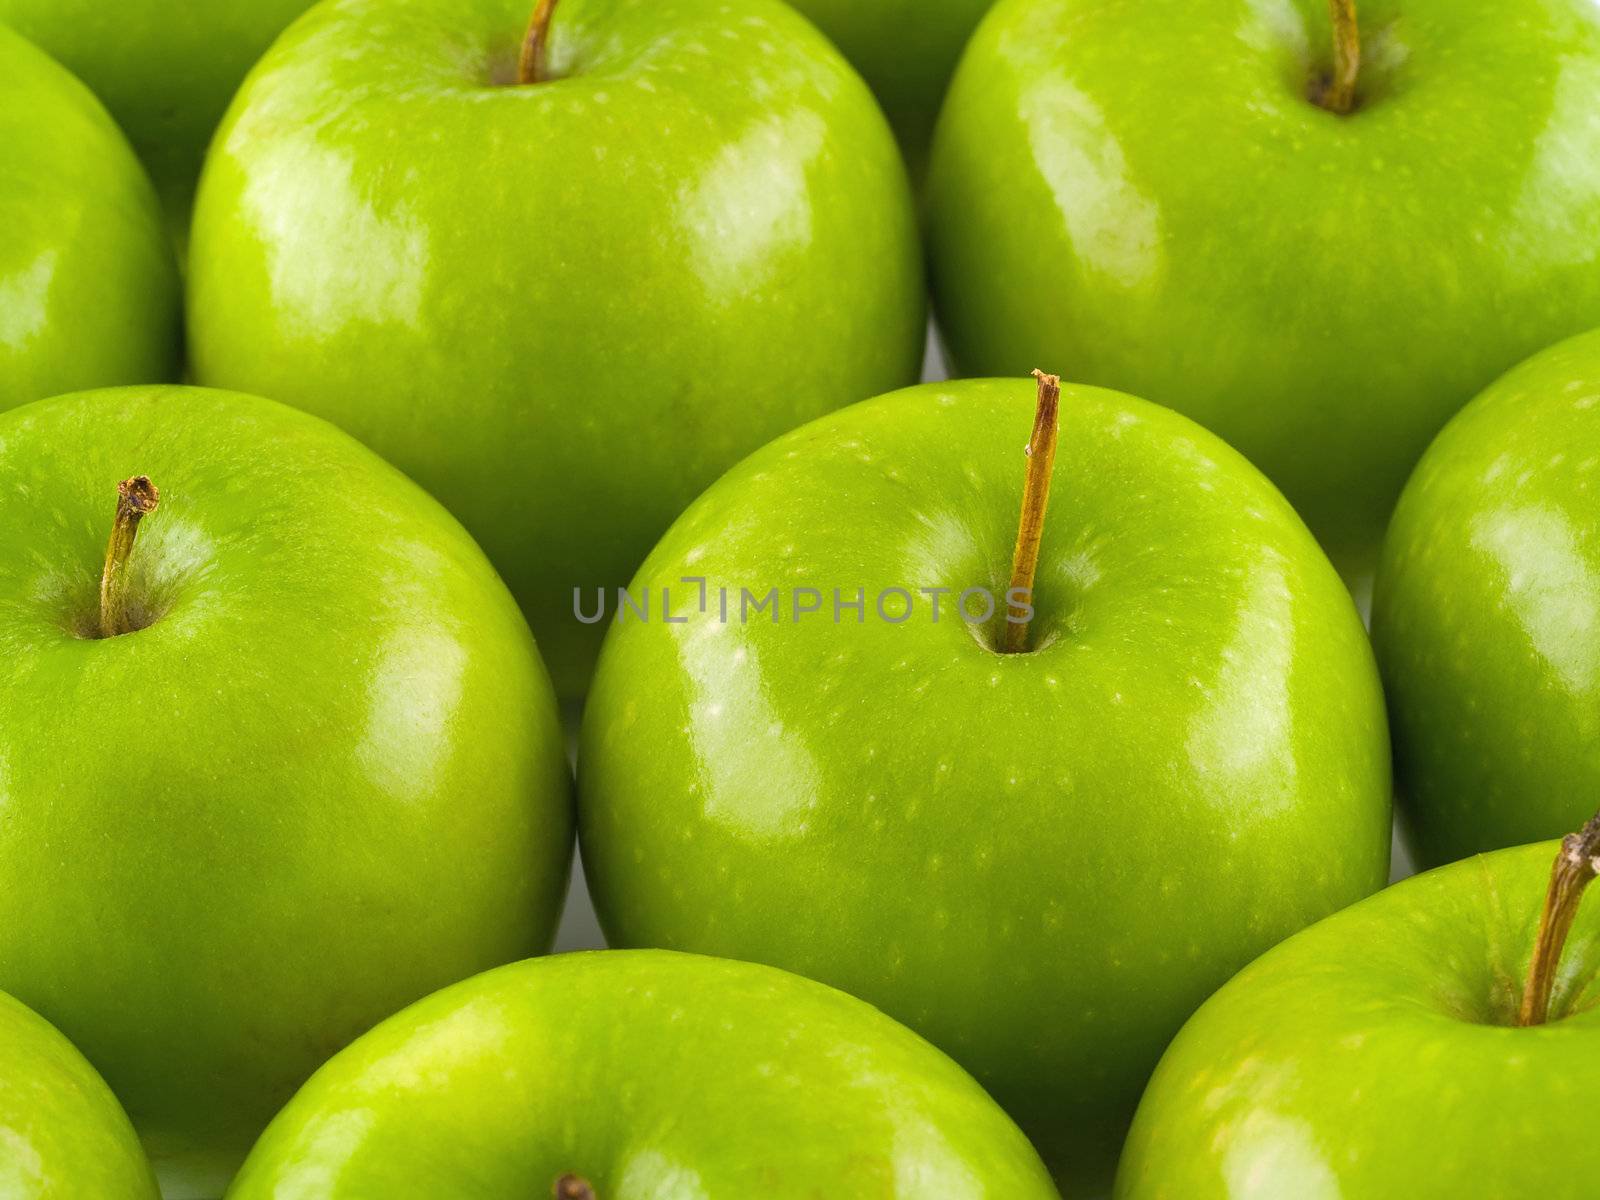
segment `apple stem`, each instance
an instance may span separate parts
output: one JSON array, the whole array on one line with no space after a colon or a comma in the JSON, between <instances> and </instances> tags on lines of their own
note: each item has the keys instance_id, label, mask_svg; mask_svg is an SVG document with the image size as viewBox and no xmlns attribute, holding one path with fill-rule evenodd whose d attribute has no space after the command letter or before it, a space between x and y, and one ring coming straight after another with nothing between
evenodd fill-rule
<instances>
[{"instance_id":1,"label":"apple stem","mask_svg":"<svg viewBox=\"0 0 1600 1200\"><path fill-rule=\"evenodd\" d=\"M1012 573L1007 595L1007 611L1002 643L1003 653L1025 652L1028 642L1028 620L1056 449L1058 428L1059 378L1036 369L1032 374L1038 382L1035 420L1031 436L1025 450L1028 460L1025 477L1021 514L1013 558ZM1023 604L1014 603L1012 598L1020 592L1027 598Z\"/></svg>"},{"instance_id":2,"label":"apple stem","mask_svg":"<svg viewBox=\"0 0 1600 1200\"><path fill-rule=\"evenodd\" d=\"M1321 106L1338 115L1348 115L1355 107L1355 93L1361 58L1361 48L1355 0L1329 0L1334 46L1334 64L1331 76L1319 82L1315 99Z\"/></svg>"},{"instance_id":3,"label":"apple stem","mask_svg":"<svg viewBox=\"0 0 1600 1200\"><path fill-rule=\"evenodd\" d=\"M554 1184L553 1193L555 1200L597 1200L595 1191L590 1183L581 1176L568 1172L559 1177Z\"/></svg>"},{"instance_id":4,"label":"apple stem","mask_svg":"<svg viewBox=\"0 0 1600 1200\"><path fill-rule=\"evenodd\" d=\"M538 0L522 42L518 67L518 82L523 85L535 84L547 80L545 55L549 25L556 5L556 0Z\"/></svg>"},{"instance_id":5,"label":"apple stem","mask_svg":"<svg viewBox=\"0 0 1600 1200\"><path fill-rule=\"evenodd\" d=\"M1542 1025L1546 1020L1563 948L1577 914L1584 891L1600 871L1600 813L1596 813L1579 832L1565 836L1555 859L1520 1008L1518 1024L1524 1026Z\"/></svg>"},{"instance_id":6,"label":"apple stem","mask_svg":"<svg viewBox=\"0 0 1600 1200\"><path fill-rule=\"evenodd\" d=\"M113 528L107 547L100 589L100 628L102 637L114 637L132 631L127 609L127 564L133 548L140 520L159 506L160 492L147 476L140 475L118 482L118 499Z\"/></svg>"}]
</instances>

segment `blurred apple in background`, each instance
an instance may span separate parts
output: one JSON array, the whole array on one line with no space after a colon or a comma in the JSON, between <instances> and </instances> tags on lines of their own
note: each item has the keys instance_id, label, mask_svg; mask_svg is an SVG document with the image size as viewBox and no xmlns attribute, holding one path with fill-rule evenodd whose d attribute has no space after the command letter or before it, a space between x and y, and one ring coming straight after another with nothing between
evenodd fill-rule
<instances>
[{"instance_id":1,"label":"blurred apple in background","mask_svg":"<svg viewBox=\"0 0 1600 1200\"><path fill-rule=\"evenodd\" d=\"M574 619L574 588L621 587L675 515L728 465L766 440L822 412L916 378L925 331L916 221L902 163L881 113L852 69L805 20L773 0L563 0L526 63L521 60L530 7L521 0L344 0L319 6L276 45L239 96L213 147L197 207L191 261L190 325L193 366L200 381L268 394L335 420L427 487L476 535L526 611L562 694L583 693L603 629Z\"/></svg>"},{"instance_id":2,"label":"blurred apple in background","mask_svg":"<svg viewBox=\"0 0 1600 1200\"><path fill-rule=\"evenodd\" d=\"M0 808L0 985L58 1026L106 1075L158 1163L195 1194L213 1197L268 1119L320 1062L379 1019L444 984L547 948L555 925L573 843L568 768L552 690L516 605L464 530L420 489L332 426L269 401L196 389L138 388L85 393L39 402L0 417Z\"/></svg>"},{"instance_id":3,"label":"blurred apple in background","mask_svg":"<svg viewBox=\"0 0 1600 1200\"><path fill-rule=\"evenodd\" d=\"M920 179L925 169L928 146L948 81L970 34L995 0L788 0L830 37L868 82L896 132L914 178Z\"/></svg>"},{"instance_id":4,"label":"blurred apple in background","mask_svg":"<svg viewBox=\"0 0 1600 1200\"><path fill-rule=\"evenodd\" d=\"M902 391L818 420L752 455L699 498L651 554L630 590L653 604L648 622L629 615L613 624L584 718L579 754L581 848L597 910L613 945L665 947L767 962L843 987L910 1025L970 1070L1030 1133L1071 1194L1107 1186L1125 1124L1163 1047L1193 1009L1236 969L1289 933L1381 887L1387 874L1390 818L1388 746L1376 669L1352 601L1310 535L1278 493L1234 451L1177 413L1096 388L1062 390L1060 448L1038 562L1030 652L1003 653L995 626L959 615L963 588L1004 595L1018 526L1033 383L969 380ZM745 591L762 600L775 588L777 610L749 611ZM834 588L865 610L834 613ZM937 622L926 589L947 588Z\"/></svg>"},{"instance_id":5,"label":"blurred apple in background","mask_svg":"<svg viewBox=\"0 0 1600 1200\"><path fill-rule=\"evenodd\" d=\"M1360 591L1368 581L1388 514L1412 466L1446 419L1497 375L1536 350L1600 322L1600 4L1574 0L1335 0L1334 9L1351 18L1360 61L1336 53L1328 0L1144 0L1002 0L974 37L949 92L935 143L926 196L938 319L960 374L1020 373L1049 361L1077 381L1121 388L1182 411L1222 436L1277 483ZM1330 87L1341 63L1350 65L1347 113Z\"/></svg>"},{"instance_id":6,"label":"blurred apple in background","mask_svg":"<svg viewBox=\"0 0 1600 1200\"><path fill-rule=\"evenodd\" d=\"M186 236L191 199L206 145L244 75L284 27L313 3L309 0L149 0L0 0L0 22L8 23L58 58L96 92L123 128L154 179L170 223L180 241Z\"/></svg>"},{"instance_id":7,"label":"blurred apple in background","mask_svg":"<svg viewBox=\"0 0 1600 1200\"><path fill-rule=\"evenodd\" d=\"M1373 631L1389 700L1402 819L1419 860L1431 864L1555 835L1575 826L1600 796L1600 487L1600 331L1569 340L1536 356L1504 376L1452 420L1423 457L1398 506L1388 535L1375 597Z\"/></svg>"},{"instance_id":8,"label":"blurred apple in background","mask_svg":"<svg viewBox=\"0 0 1600 1200\"><path fill-rule=\"evenodd\" d=\"M0 1195L10 1200L160 1200L155 1179L128 1118L105 1083L86 1060L56 1029L11 997L0 992L0 1155Z\"/></svg>"},{"instance_id":9,"label":"blurred apple in background","mask_svg":"<svg viewBox=\"0 0 1600 1200\"><path fill-rule=\"evenodd\" d=\"M112 384L155 382L173 378L178 370L180 301L176 268L151 185L119 130L84 86L37 48L0 24L0 410L68 390Z\"/></svg>"},{"instance_id":10,"label":"blurred apple in background","mask_svg":"<svg viewBox=\"0 0 1600 1200\"><path fill-rule=\"evenodd\" d=\"M892 1200L1054 1200L1048 1174L1019 1130L964 1072L923 1041L857 999L770 968L656 951L570 954L508 966L433 995L380 1025L325 1066L273 1122L228 1195L233 1200L311 1195L323 1200L528 1200L555 1195L563 1200L811 1200L824 1195Z\"/></svg>"},{"instance_id":11,"label":"blurred apple in background","mask_svg":"<svg viewBox=\"0 0 1600 1200\"><path fill-rule=\"evenodd\" d=\"M1546 918L1540 915L1559 845L1551 841L1482 856L1408 880L1303 932L1250 965L1206 1003L1171 1044L1142 1102L1118 1173L1117 1200L1336 1200L1386 1200L1391 1197L1538 1197L1542 1200L1587 1200L1594 1195L1600 1156L1594 1146L1589 1064L1600 1054L1600 910L1577 908L1600 848L1600 829L1592 827L1563 846ZM1545 967L1548 1007L1529 1009L1525 987L1536 959ZM1575 917L1570 933L1554 927Z\"/></svg>"}]
</instances>

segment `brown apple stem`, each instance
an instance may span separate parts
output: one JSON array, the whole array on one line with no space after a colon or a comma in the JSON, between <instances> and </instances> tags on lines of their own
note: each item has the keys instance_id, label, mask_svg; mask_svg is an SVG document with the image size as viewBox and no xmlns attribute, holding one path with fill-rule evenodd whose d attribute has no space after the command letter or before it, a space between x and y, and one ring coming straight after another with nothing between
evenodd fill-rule
<instances>
[{"instance_id":1,"label":"brown apple stem","mask_svg":"<svg viewBox=\"0 0 1600 1200\"><path fill-rule=\"evenodd\" d=\"M597 1200L596 1192L588 1181L579 1175L568 1173L557 1178L553 1187L554 1200Z\"/></svg>"},{"instance_id":2,"label":"brown apple stem","mask_svg":"<svg viewBox=\"0 0 1600 1200\"><path fill-rule=\"evenodd\" d=\"M1323 107L1336 114L1346 115L1353 111L1355 104L1355 89L1360 68L1361 48L1355 0L1329 0L1333 37L1334 63L1331 75L1320 83L1315 100Z\"/></svg>"},{"instance_id":3,"label":"brown apple stem","mask_svg":"<svg viewBox=\"0 0 1600 1200\"><path fill-rule=\"evenodd\" d=\"M1554 862L1517 1023L1522 1026L1542 1025L1546 1020L1563 949L1577 914L1584 891L1600 871L1600 813L1596 813L1579 831L1564 838Z\"/></svg>"},{"instance_id":4,"label":"brown apple stem","mask_svg":"<svg viewBox=\"0 0 1600 1200\"><path fill-rule=\"evenodd\" d=\"M107 547L100 589L100 628L102 637L113 637L132 631L127 609L127 567L140 521L158 507L160 492L148 477L139 474L117 484L118 500L112 532Z\"/></svg>"},{"instance_id":5,"label":"brown apple stem","mask_svg":"<svg viewBox=\"0 0 1600 1200\"><path fill-rule=\"evenodd\" d=\"M556 5L556 0L538 0L525 34L520 51L518 69L518 80L520 84L527 85L542 82L548 78L545 58L549 25Z\"/></svg>"},{"instance_id":6,"label":"brown apple stem","mask_svg":"<svg viewBox=\"0 0 1600 1200\"><path fill-rule=\"evenodd\" d=\"M1031 605L1032 595L1049 493L1058 434L1059 377L1035 369L1033 375L1038 382L1035 420L1031 436L1025 450L1028 460L1025 477L1021 513L1007 598L1007 611L1002 643L1003 653L1025 652L1028 644L1028 608L1012 602L1012 597L1021 592L1026 596L1026 605Z\"/></svg>"}]
</instances>

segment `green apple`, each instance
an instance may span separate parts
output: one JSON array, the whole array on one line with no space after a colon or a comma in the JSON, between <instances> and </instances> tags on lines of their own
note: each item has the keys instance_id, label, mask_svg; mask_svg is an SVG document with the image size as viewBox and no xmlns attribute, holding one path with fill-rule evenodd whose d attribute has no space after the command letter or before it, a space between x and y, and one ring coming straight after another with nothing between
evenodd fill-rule
<instances>
[{"instance_id":1,"label":"green apple","mask_svg":"<svg viewBox=\"0 0 1600 1200\"><path fill-rule=\"evenodd\" d=\"M829 36L869 83L896 132L914 176L921 178L933 129L947 84L970 34L995 0L834 0L788 0Z\"/></svg>"},{"instance_id":2,"label":"green apple","mask_svg":"<svg viewBox=\"0 0 1600 1200\"><path fill-rule=\"evenodd\" d=\"M1600 323L1600 9L1590 0L1359 0L1335 0L1334 10L1360 18L1352 111L1341 114L1313 98L1337 63L1328 0L1144 0L1003 0L972 40L944 107L928 184L932 269L940 325L962 373L1020 372L1041 360L1063 363L1075 380L1125 389L1181 410L1227 439L1279 485L1352 580L1369 579L1386 518L1412 466L1446 419L1502 371L1549 343Z\"/></svg>"},{"instance_id":3,"label":"green apple","mask_svg":"<svg viewBox=\"0 0 1600 1200\"><path fill-rule=\"evenodd\" d=\"M1600 331L1569 340L1534 357L1499 380L1450 422L1421 460L1396 510L1384 549L1375 597L1373 631L1390 706L1400 807L1418 859L1430 864L1559 834L1579 822L1600 792L1600 526L1595 487L1600 475Z\"/></svg>"},{"instance_id":4,"label":"green apple","mask_svg":"<svg viewBox=\"0 0 1600 1200\"><path fill-rule=\"evenodd\" d=\"M857 999L771 968L659 951L599 951L517 963L450 987L384 1022L321 1069L272 1123L228 1194L229 1200L316 1196L320 1200L531 1200L552 1195L597 1200L812 1200L823 1195L891 1200L1051 1200L1056 1194L1027 1140L969 1076L922 1040Z\"/></svg>"},{"instance_id":5,"label":"green apple","mask_svg":"<svg viewBox=\"0 0 1600 1200\"><path fill-rule=\"evenodd\" d=\"M0 1196L14 1200L159 1200L155 1179L128 1118L101 1077L61 1033L12 997L0 992L0 1155Z\"/></svg>"},{"instance_id":6,"label":"green apple","mask_svg":"<svg viewBox=\"0 0 1600 1200\"><path fill-rule=\"evenodd\" d=\"M192 195L207 142L245 74L285 26L308 7L314 0L147 0L0 0L0 17L63 62L98 94L123 128L152 174L175 232L182 238L186 231Z\"/></svg>"},{"instance_id":7,"label":"green apple","mask_svg":"<svg viewBox=\"0 0 1600 1200\"><path fill-rule=\"evenodd\" d=\"M477 537L526 611L561 692L576 697L587 685L601 630L574 619L574 589L622 586L678 511L738 457L808 418L916 378L924 340L920 258L910 192L891 135L865 86L822 36L776 0L563 0L549 25L547 55L522 84L518 60L529 0L344 0L319 6L277 43L240 94L215 143L198 203L192 248L191 349L200 381L267 394L330 418L390 459L445 503Z\"/></svg>"},{"instance_id":8,"label":"green apple","mask_svg":"<svg viewBox=\"0 0 1600 1200\"><path fill-rule=\"evenodd\" d=\"M159 382L173 377L177 371L180 303L176 268L151 185L119 130L92 94L57 63L27 41L0 24L0 260L0 410L65 391L114 384Z\"/></svg>"},{"instance_id":9,"label":"green apple","mask_svg":"<svg viewBox=\"0 0 1600 1200\"><path fill-rule=\"evenodd\" d=\"M1409 879L1293 937L1245 969L1202 1007L1169 1047L1142 1102L1119 1169L1117 1200L1386 1200L1396 1197L1537 1197L1541 1200L1586 1200L1594 1196L1600 1157L1594 1146L1590 1064L1600 1052L1600 910L1575 908L1593 868L1600 830L1592 827L1558 849L1582 873L1559 901L1554 887L1542 918L1540 904L1558 845L1546 843L1492 853ZM1577 917L1567 962L1559 965L1563 930L1545 947L1559 903L1567 920ZM1529 1013L1523 980L1552 984L1547 1011ZM1531 962L1548 963L1549 974L1534 975Z\"/></svg>"},{"instance_id":10,"label":"green apple","mask_svg":"<svg viewBox=\"0 0 1600 1200\"><path fill-rule=\"evenodd\" d=\"M1055 491L1038 559L1028 653L1001 653L989 600L1007 590L1033 387L1021 381L970 381L905 390L818 420L754 454L702 495L653 551L616 612L584 718L579 752L580 840L591 893L612 945L675 948L768 962L844 988L911 1026L971 1070L1034 1138L1070 1192L1104 1184L1140 1090L1171 1034L1220 982L1281 937L1383 885L1390 823L1388 745L1376 668L1350 597L1302 524L1267 480L1216 438L1174 412L1098 388L1065 389Z\"/></svg>"},{"instance_id":11,"label":"green apple","mask_svg":"<svg viewBox=\"0 0 1600 1200\"><path fill-rule=\"evenodd\" d=\"M269 401L199 389L140 388L82 393L25 406L0 417L0 879L0 985L56 1024L105 1073L157 1161L216 1189L275 1111L320 1062L383 1016L444 984L546 948L557 918L571 851L570 785L553 693L519 611L475 544L443 509L377 457L326 423Z\"/></svg>"}]
</instances>

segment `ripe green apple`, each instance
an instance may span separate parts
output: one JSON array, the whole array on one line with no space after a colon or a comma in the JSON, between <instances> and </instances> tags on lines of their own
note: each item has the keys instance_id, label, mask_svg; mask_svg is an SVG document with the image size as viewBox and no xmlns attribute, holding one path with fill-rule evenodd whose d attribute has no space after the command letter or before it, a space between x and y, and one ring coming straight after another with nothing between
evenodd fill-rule
<instances>
[{"instance_id":1,"label":"ripe green apple","mask_svg":"<svg viewBox=\"0 0 1600 1200\"><path fill-rule=\"evenodd\" d=\"M314 1196L322 1200L527 1200L551 1196L606 1200L811 1200L822 1195L900 1200L1053 1200L1054 1188L1027 1140L969 1076L921 1039L854 998L771 968L659 951L598 951L513 964L448 988L386 1021L324 1066L271 1124L228 1194L229 1200Z\"/></svg>"},{"instance_id":2,"label":"ripe green apple","mask_svg":"<svg viewBox=\"0 0 1600 1200\"><path fill-rule=\"evenodd\" d=\"M1569 340L1534 357L1500 379L1449 423L1420 462L1396 510L1384 549L1375 597L1373 631L1390 707L1401 812L1419 860L1431 864L1558 834L1579 822L1600 792L1600 530L1595 484L1600 481L1600 331Z\"/></svg>"},{"instance_id":3,"label":"ripe green apple","mask_svg":"<svg viewBox=\"0 0 1600 1200\"><path fill-rule=\"evenodd\" d=\"M379 1018L449 982L544 949L553 932L571 853L570 786L553 693L517 607L465 531L415 485L329 424L269 401L197 389L139 388L82 393L25 406L0 417L0 879L0 986L56 1024L100 1068L161 1166L192 1172L197 1186L223 1181L270 1117L317 1065ZM139 525L124 524L133 496L154 501L160 506Z\"/></svg>"},{"instance_id":4,"label":"ripe green apple","mask_svg":"<svg viewBox=\"0 0 1600 1200\"><path fill-rule=\"evenodd\" d=\"M1084 0L1005 0L974 36L946 101L927 186L935 298L941 327L962 373L1009 373L1059 361L1075 380L1120 388L1179 409L1227 439L1278 484L1349 576L1369 582L1386 518L1412 466L1444 421L1494 377L1539 348L1600 323L1600 116L1600 9L1590 0L1358 0L1361 53L1352 111L1341 116L1309 98L1335 61L1327 0L1153 0L1133 5Z\"/></svg>"},{"instance_id":5,"label":"ripe green apple","mask_svg":"<svg viewBox=\"0 0 1600 1200\"><path fill-rule=\"evenodd\" d=\"M0 17L64 63L98 94L123 128L152 175L174 230L181 237L186 233L191 199L207 143L244 75L283 28L314 0L123 0L0 0Z\"/></svg>"},{"instance_id":6,"label":"ripe green apple","mask_svg":"<svg viewBox=\"0 0 1600 1200\"><path fill-rule=\"evenodd\" d=\"M17 1000L0 992L0 1154L0 1195L9 1200L159 1200L155 1179L128 1118L101 1077L63 1035Z\"/></svg>"},{"instance_id":7,"label":"ripe green apple","mask_svg":"<svg viewBox=\"0 0 1600 1200\"><path fill-rule=\"evenodd\" d=\"M69 390L114 384L159 382L173 377L177 371L180 303L176 268L150 182L119 130L92 94L47 55L0 23L0 251L0 410Z\"/></svg>"},{"instance_id":8,"label":"ripe green apple","mask_svg":"<svg viewBox=\"0 0 1600 1200\"><path fill-rule=\"evenodd\" d=\"M1268 481L1216 438L1174 412L1096 388L1064 389L1055 488L1038 563L1030 653L997 653L993 624L970 623L959 609L964 588L1004 589L1018 517L1032 387L1020 381L970 381L905 390L818 420L754 454L702 495L662 540L630 587L635 604L649 591L650 620L625 607L612 624L583 723L579 752L580 842L597 913L613 945L667 947L768 962L843 988L911 1026L971 1070L1028 1130L1071 1192L1107 1183L1122 1130L1164 1045L1194 1008L1235 970L1287 934L1383 885L1390 823L1388 747L1377 674L1352 600L1304 527ZM834 588L847 603L865 593L863 612L834 609ZM981 618L984 598L969 595L964 612Z\"/></svg>"},{"instance_id":9,"label":"ripe green apple","mask_svg":"<svg viewBox=\"0 0 1600 1200\"><path fill-rule=\"evenodd\" d=\"M320 6L277 43L241 92L215 142L197 206L191 257L190 329L194 368L200 381L263 393L328 417L389 458L446 504L477 537L526 611L560 691L574 697L586 687L602 630L574 619L574 588L622 586L678 511L737 458L809 417L916 378L924 337L920 260L911 195L890 132L860 78L810 25L776 0L563 0L550 24L546 69L521 84L517 58L530 0L346 0Z\"/></svg>"},{"instance_id":10,"label":"ripe green apple","mask_svg":"<svg viewBox=\"0 0 1600 1200\"><path fill-rule=\"evenodd\" d=\"M1118 1174L1117 1200L1387 1200L1394 1197L1537 1197L1541 1200L1587 1200L1594 1195L1600 1156L1594 1148L1590 1064L1600 1052L1600 909L1579 910L1568 961L1560 968L1548 1022L1519 1028L1519 1010L1556 842L1495 852L1413 877L1299 934L1246 968L1202 1007L1169 1047L1141 1103Z\"/></svg>"},{"instance_id":11,"label":"ripe green apple","mask_svg":"<svg viewBox=\"0 0 1600 1200\"><path fill-rule=\"evenodd\" d=\"M922 176L934 124L949 80L969 36L994 0L831 0L789 0L833 40L871 86L900 141L914 177Z\"/></svg>"}]
</instances>

